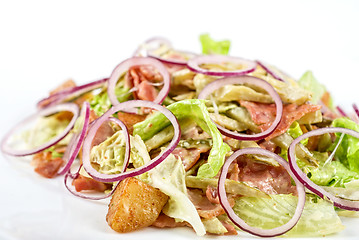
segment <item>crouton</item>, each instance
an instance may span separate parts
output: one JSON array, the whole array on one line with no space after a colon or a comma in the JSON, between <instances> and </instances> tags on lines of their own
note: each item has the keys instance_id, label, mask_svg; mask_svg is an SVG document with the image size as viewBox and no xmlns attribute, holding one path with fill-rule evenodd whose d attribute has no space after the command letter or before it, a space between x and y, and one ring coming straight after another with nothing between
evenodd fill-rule
<instances>
[{"instance_id":1,"label":"crouton","mask_svg":"<svg viewBox=\"0 0 359 240\"><path fill-rule=\"evenodd\" d=\"M107 214L106 219L110 227L114 230L121 233L129 232L152 225L158 217L162 209L168 200L168 196L163 193L159 190L141 181L134 178L125 178L117 187L113 195L109 205L109 209Z\"/></svg>"}]
</instances>

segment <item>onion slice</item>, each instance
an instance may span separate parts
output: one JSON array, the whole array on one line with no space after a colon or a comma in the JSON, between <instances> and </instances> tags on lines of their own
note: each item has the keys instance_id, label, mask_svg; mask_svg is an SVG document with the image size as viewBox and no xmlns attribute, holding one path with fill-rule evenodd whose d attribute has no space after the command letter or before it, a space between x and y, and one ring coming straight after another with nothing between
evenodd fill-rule
<instances>
[{"instance_id":1,"label":"onion slice","mask_svg":"<svg viewBox=\"0 0 359 240\"><path fill-rule=\"evenodd\" d=\"M256 68L257 64L253 61L241 58L221 55L202 55L204 56L199 56L191 59L187 62L187 66L190 70L194 72L212 76L224 76L222 77L237 76L244 75L253 72ZM199 66L202 64L221 64L227 62L229 62L247 66L246 67L246 68L242 70L228 71L213 71L205 69Z\"/></svg>"},{"instance_id":2,"label":"onion slice","mask_svg":"<svg viewBox=\"0 0 359 240\"><path fill-rule=\"evenodd\" d=\"M58 172L59 175L62 175L68 172L73 162L77 156L80 150L82 144L84 140L90 121L90 106L88 102L84 102L82 106L80 117L83 117L83 122L81 130L73 135L68 145L64 154L63 158L66 162L65 166L62 167Z\"/></svg>"},{"instance_id":3,"label":"onion slice","mask_svg":"<svg viewBox=\"0 0 359 240\"><path fill-rule=\"evenodd\" d=\"M230 219L233 223L244 231L248 232L254 235L262 237L272 237L281 235L285 233L294 227L298 221L301 216L305 203L305 190L303 185L296 177L293 173L288 164L285 160L276 154L267 150L259 148L245 148L236 151L228 158L224 164L220 173L218 184L218 194L220 203ZM226 196L225 185L224 185L230 164L240 156L245 154L254 154L263 155L272 158L277 161L280 165L284 167L295 182L298 194L298 200L296 209L294 214L290 220L285 224L279 227L271 229L261 229L250 226L243 220L237 216L231 207Z\"/></svg>"},{"instance_id":4,"label":"onion slice","mask_svg":"<svg viewBox=\"0 0 359 240\"><path fill-rule=\"evenodd\" d=\"M96 81L91 82L86 84L73 87L62 90L53 94L48 97L41 100L36 104L39 109L57 104L63 102L67 100L81 95L85 93L101 87L107 82L108 78L104 78Z\"/></svg>"},{"instance_id":5,"label":"onion slice","mask_svg":"<svg viewBox=\"0 0 359 240\"><path fill-rule=\"evenodd\" d=\"M344 110L339 106L336 106L337 111L339 112L342 117L347 117L348 116Z\"/></svg>"},{"instance_id":6,"label":"onion slice","mask_svg":"<svg viewBox=\"0 0 359 240\"><path fill-rule=\"evenodd\" d=\"M291 144L288 149L288 158L290 167L293 172L299 180L303 185L315 194L324 199L327 199L333 202L334 206L343 209L354 211L359 211L359 201L353 201L340 198L326 191L321 187L312 182L306 175L299 167L296 162L295 152L295 148L298 143L303 140L310 137L315 136L322 135L326 133L338 133L347 134L357 138L359 138L359 132L350 129L335 127L329 127L325 128L322 128L310 131L300 136L294 140Z\"/></svg>"},{"instance_id":7,"label":"onion slice","mask_svg":"<svg viewBox=\"0 0 359 240\"><path fill-rule=\"evenodd\" d=\"M154 58L164 63L169 64L177 65L182 66L187 66L188 60L183 60L172 58L166 58L159 56L154 53L156 51L154 50L150 51L148 51L147 55L150 57ZM199 55L190 52L182 51L174 51L180 55L183 55L190 59L197 57Z\"/></svg>"},{"instance_id":8,"label":"onion slice","mask_svg":"<svg viewBox=\"0 0 359 240\"><path fill-rule=\"evenodd\" d=\"M56 105L39 110L39 111L23 120L12 129L10 130L2 141L1 146L1 150L5 153L14 156L24 156L34 154L42 151L54 145L63 139L70 131L73 127L78 117L79 113L79 108L76 104L72 103L67 103L63 104ZM27 123L31 122L40 117L48 116L62 111L68 111L73 113L73 116L70 122L63 132L59 134L55 137L49 141L39 146L32 149L24 150L20 150L12 149L8 144L8 142L13 135L19 130Z\"/></svg>"},{"instance_id":9,"label":"onion slice","mask_svg":"<svg viewBox=\"0 0 359 240\"><path fill-rule=\"evenodd\" d=\"M273 71L271 70L269 66L258 60L255 62L261 67L269 74L274 78L280 81L285 82L282 77L281 77Z\"/></svg>"},{"instance_id":10,"label":"onion slice","mask_svg":"<svg viewBox=\"0 0 359 240\"><path fill-rule=\"evenodd\" d=\"M180 139L181 133L180 127L176 118L172 112L158 104L149 101L139 100L129 100L131 101L124 102L114 106L105 113L99 118L96 121L91 127L85 140L83 146L83 166L87 173L97 181L106 182L113 182L120 181L128 177L133 177L141 174L148 171L156 166L162 162L175 148L178 144ZM92 145L92 141L97 131L101 124L109 118L115 113L119 111L125 111L128 109L136 108L137 107L143 107L155 109L159 111L166 116L174 127L174 136L172 140L164 151L163 151L151 161L144 165L129 172L124 172L117 174L109 175L100 173L93 168L90 161L90 153Z\"/></svg>"},{"instance_id":11,"label":"onion slice","mask_svg":"<svg viewBox=\"0 0 359 240\"><path fill-rule=\"evenodd\" d=\"M170 81L171 83L170 75L165 66L159 61L155 59L147 57L132 57L122 62L117 66L116 66L111 75L109 79L107 92L110 100L113 106L118 105L119 103L115 91L116 84L121 76L131 67L133 66L146 65L150 65L156 68L158 72L162 75L163 79L163 86L158 95L154 101L154 103L161 104L166 97L169 91L170 87ZM127 112L134 112L130 109L127 109Z\"/></svg>"},{"instance_id":12,"label":"onion slice","mask_svg":"<svg viewBox=\"0 0 359 240\"><path fill-rule=\"evenodd\" d=\"M283 104L280 97L273 87L267 82L261 79L251 76L244 75L246 76L229 77L216 80L205 86L203 90L200 93L198 97L200 99L205 99L214 91L218 89L223 86L231 84L250 84L255 85L262 88L267 91L274 101L276 105L276 115L275 119L270 127L266 130L260 133L251 135L243 134L234 132L227 129L217 124L216 125L220 132L225 135L232 138L239 140L252 140L254 141L263 139L273 133L273 132L279 124L281 120L283 112Z\"/></svg>"}]
</instances>

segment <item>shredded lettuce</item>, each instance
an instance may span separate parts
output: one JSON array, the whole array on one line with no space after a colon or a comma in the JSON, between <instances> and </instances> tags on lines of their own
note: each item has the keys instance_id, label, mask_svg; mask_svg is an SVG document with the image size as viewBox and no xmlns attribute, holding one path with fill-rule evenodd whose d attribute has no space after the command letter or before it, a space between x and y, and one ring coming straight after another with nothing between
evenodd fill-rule
<instances>
[{"instance_id":1,"label":"shredded lettuce","mask_svg":"<svg viewBox=\"0 0 359 240\"><path fill-rule=\"evenodd\" d=\"M236 214L250 225L260 228L267 229L278 227L289 221L294 212L297 205L297 197L291 195L284 194L280 195L271 195L271 198L239 197L233 208ZM307 197L304 210L300 219L293 229L286 233L284 236L298 237L313 236L322 236L332 234L343 230L345 228L342 224L331 203L310 195Z\"/></svg>"},{"instance_id":2,"label":"shredded lettuce","mask_svg":"<svg viewBox=\"0 0 359 240\"><path fill-rule=\"evenodd\" d=\"M191 225L199 236L205 235L206 231L204 226L198 214L194 205L189 199L187 195L187 190L185 182L185 170L183 165L181 159L177 158L171 153L165 160L156 167L149 171L150 180L149 184L154 187L160 189L164 193L169 196L169 200L162 210L165 214L179 221L185 221L191 224Z\"/></svg>"},{"instance_id":3,"label":"shredded lettuce","mask_svg":"<svg viewBox=\"0 0 359 240\"><path fill-rule=\"evenodd\" d=\"M51 140L57 136L64 131L67 126L68 126L69 122L68 120L59 120L55 115L51 115L53 116L45 117L41 118L37 121L35 126L29 130L26 131L21 134L22 139L26 142L30 149L31 148L37 147ZM68 144L72 134L68 134L64 139L60 141L60 144Z\"/></svg>"},{"instance_id":4,"label":"shredded lettuce","mask_svg":"<svg viewBox=\"0 0 359 240\"><path fill-rule=\"evenodd\" d=\"M337 159L341 162L349 169L352 171L354 171L359 174L359 139L356 138L349 135L345 135L336 152L335 157ZM359 125L357 124L353 121L347 118L337 118L332 123L333 127L340 127L354 130L359 132ZM333 146L337 146L336 145L339 140L339 137L336 138L338 139L334 142ZM338 133L337 136L340 136L340 133Z\"/></svg>"},{"instance_id":5,"label":"shredded lettuce","mask_svg":"<svg viewBox=\"0 0 359 240\"><path fill-rule=\"evenodd\" d=\"M294 139L295 139L300 136L303 135L303 132L301 128L300 127L299 123L296 121L294 121L287 131L288 134ZM305 139L300 142L304 145L306 145L308 143L308 139Z\"/></svg>"},{"instance_id":6,"label":"shredded lettuce","mask_svg":"<svg viewBox=\"0 0 359 240\"><path fill-rule=\"evenodd\" d=\"M117 174L121 172L123 167L125 151L125 140L122 131L118 131L106 139L105 141L98 145L93 147L91 150L90 158L91 162L96 164L100 173L109 174ZM136 168L141 166L150 161L150 157L148 153L145 145L141 138L137 136L134 137L130 136L131 153L130 154L130 161Z\"/></svg>"},{"instance_id":7,"label":"shredded lettuce","mask_svg":"<svg viewBox=\"0 0 359 240\"><path fill-rule=\"evenodd\" d=\"M230 41L228 40L216 41L211 38L209 34L203 34L201 35L200 36L200 41L202 45L202 53L205 54L216 54L227 55L229 51L230 47Z\"/></svg>"},{"instance_id":8,"label":"shredded lettuce","mask_svg":"<svg viewBox=\"0 0 359 240\"><path fill-rule=\"evenodd\" d=\"M184 100L172 104L167 107L179 120L186 118L189 118L196 122L203 130L212 136L213 144L208 157L208 161L199 168L197 176L201 178L205 177L208 178L216 176L223 164L225 156L230 150L230 148L227 144L223 143L222 136L216 126L212 121L205 105L205 100L192 99L190 100ZM155 113L150 117L143 121L134 125L133 135L138 135L145 141L149 139L170 124L169 120L161 113Z\"/></svg>"},{"instance_id":9,"label":"shredded lettuce","mask_svg":"<svg viewBox=\"0 0 359 240\"><path fill-rule=\"evenodd\" d=\"M317 104L320 100L323 95L326 91L326 90L325 86L319 83L316 79L311 71L306 71L299 80L298 82L300 86L306 90L310 91L312 94L312 103Z\"/></svg>"},{"instance_id":10,"label":"shredded lettuce","mask_svg":"<svg viewBox=\"0 0 359 240\"><path fill-rule=\"evenodd\" d=\"M100 116L104 114L112 105L107 93L107 91L102 91L102 92L94 96L90 102L90 105L91 109L95 111L96 115ZM115 93L117 97L119 102L123 102L129 100L131 93L130 93L128 88L122 87L116 87L115 89Z\"/></svg>"}]
</instances>

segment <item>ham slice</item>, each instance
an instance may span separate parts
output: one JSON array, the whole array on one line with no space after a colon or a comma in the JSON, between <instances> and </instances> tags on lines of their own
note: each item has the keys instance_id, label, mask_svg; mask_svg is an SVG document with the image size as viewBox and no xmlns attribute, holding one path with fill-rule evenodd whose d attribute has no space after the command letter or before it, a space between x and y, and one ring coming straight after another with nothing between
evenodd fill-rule
<instances>
[{"instance_id":1,"label":"ham slice","mask_svg":"<svg viewBox=\"0 0 359 240\"><path fill-rule=\"evenodd\" d=\"M293 122L301 118L307 114L321 109L321 105L303 104L299 106L295 104L288 104L283 106L283 115L281 120L278 126L272 134L265 139L267 141L286 132ZM269 128L272 124L275 118L276 114L276 108L275 104L269 104L253 102L241 100L240 102L241 106L245 107L249 112L251 116L254 123L257 124L261 131L264 131Z\"/></svg>"},{"instance_id":2,"label":"ham slice","mask_svg":"<svg viewBox=\"0 0 359 240\"><path fill-rule=\"evenodd\" d=\"M136 89L132 92L135 99L154 101L158 94L158 90L150 83L159 83L163 81L162 77L152 66L144 65L139 66L134 66L129 69L125 81L127 88Z\"/></svg>"},{"instance_id":3,"label":"ham slice","mask_svg":"<svg viewBox=\"0 0 359 240\"><path fill-rule=\"evenodd\" d=\"M77 192L86 191L90 191L103 192L111 188L111 184L107 184L100 182L97 181L91 178L88 178L81 175L79 175L79 177L73 180L72 185L74 185L75 188Z\"/></svg>"}]
</instances>

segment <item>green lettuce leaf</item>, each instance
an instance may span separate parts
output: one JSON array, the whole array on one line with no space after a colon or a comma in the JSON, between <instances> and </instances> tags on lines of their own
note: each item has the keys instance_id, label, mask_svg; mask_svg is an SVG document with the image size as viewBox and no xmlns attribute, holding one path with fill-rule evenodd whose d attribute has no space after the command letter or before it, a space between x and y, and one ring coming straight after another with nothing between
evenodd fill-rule
<instances>
[{"instance_id":1,"label":"green lettuce leaf","mask_svg":"<svg viewBox=\"0 0 359 240\"><path fill-rule=\"evenodd\" d=\"M16 138L21 138L27 144L29 148L34 148L42 145L51 140L57 136L65 130L69 123L69 120L59 120L55 115L51 115L53 116L39 118L36 123L35 126L30 129L25 131ZM68 144L71 138L72 134L68 134L64 139L60 141L60 144Z\"/></svg>"},{"instance_id":2,"label":"green lettuce leaf","mask_svg":"<svg viewBox=\"0 0 359 240\"><path fill-rule=\"evenodd\" d=\"M349 135L345 135L336 152L335 157L337 159L341 162L349 169L359 174L359 139L356 138ZM359 132L359 125L357 124L353 121L347 118L337 118L332 123L333 127L340 127L354 130ZM336 146L339 139L339 137L337 137L337 139L333 146ZM342 135L340 133L336 135L338 136Z\"/></svg>"},{"instance_id":3,"label":"green lettuce leaf","mask_svg":"<svg viewBox=\"0 0 359 240\"><path fill-rule=\"evenodd\" d=\"M295 139L300 136L303 135L303 132L301 128L300 127L299 123L296 121L294 121L287 131L288 134L294 139ZM306 145L308 142L308 138L303 140L300 142L304 145Z\"/></svg>"},{"instance_id":4,"label":"green lettuce leaf","mask_svg":"<svg viewBox=\"0 0 359 240\"><path fill-rule=\"evenodd\" d=\"M299 80L298 82L300 86L306 90L310 91L312 94L312 103L317 104L320 100L323 95L326 91L326 90L325 86L319 83L316 79L311 71L308 71L303 74L303 75Z\"/></svg>"},{"instance_id":5,"label":"green lettuce leaf","mask_svg":"<svg viewBox=\"0 0 359 240\"><path fill-rule=\"evenodd\" d=\"M108 174L117 174L121 172L123 167L125 151L125 145L126 143L122 131L118 131L106 139L105 141L98 145L93 147L90 154L90 161L97 164L98 168L97 170L101 173ZM130 158L130 163L132 163L134 167L138 168L151 160L146 148L145 144L139 136L134 137L130 136L130 143L131 147Z\"/></svg>"},{"instance_id":6,"label":"green lettuce leaf","mask_svg":"<svg viewBox=\"0 0 359 240\"><path fill-rule=\"evenodd\" d=\"M251 226L266 229L278 227L288 222L295 211L297 204L297 197L290 195L271 195L271 198L240 197L236 202L233 208L236 214ZM296 226L283 236L299 237L314 236L322 236L332 234L343 230L344 228L339 217L336 213L332 204L316 197L309 195L306 200L305 207L301 217Z\"/></svg>"},{"instance_id":7,"label":"green lettuce leaf","mask_svg":"<svg viewBox=\"0 0 359 240\"><path fill-rule=\"evenodd\" d=\"M90 105L91 109L95 111L96 115L100 116L104 114L112 105L107 93L105 90L100 93L94 96L90 102ZM119 102L123 102L129 100L131 93L130 93L128 88L117 86L115 89L115 93L117 97Z\"/></svg>"},{"instance_id":8,"label":"green lettuce leaf","mask_svg":"<svg viewBox=\"0 0 359 240\"><path fill-rule=\"evenodd\" d=\"M209 34L203 34L201 35L200 36L200 41L202 45L202 53L205 54L216 54L227 55L229 51L230 47L230 41L228 40L216 41L211 38Z\"/></svg>"},{"instance_id":9,"label":"green lettuce leaf","mask_svg":"<svg viewBox=\"0 0 359 240\"><path fill-rule=\"evenodd\" d=\"M178 221L185 221L189 223L194 229L199 236L203 236L206 232L205 228L202 222L200 217L197 212L195 207L188 197L187 194L187 190L185 182L185 170L181 160L177 158L171 153L165 160L156 167L148 172L150 177L149 184L154 187L159 189L168 196L169 196L169 200L162 210L164 214L176 219Z\"/></svg>"},{"instance_id":10,"label":"green lettuce leaf","mask_svg":"<svg viewBox=\"0 0 359 240\"><path fill-rule=\"evenodd\" d=\"M212 121L205 105L205 100L192 99L190 100L184 100L172 104L167 107L177 118L179 120L186 118L190 118L195 122L206 132L212 136L213 144L208 157L208 161L199 168L197 176L202 178L205 177L209 178L216 176L223 164L225 156L230 150L230 148L227 144L223 143L222 136L216 126ZM150 117L143 121L134 125L133 135L138 135L145 141L149 139L170 124L169 120L161 113L155 113Z\"/></svg>"}]
</instances>

